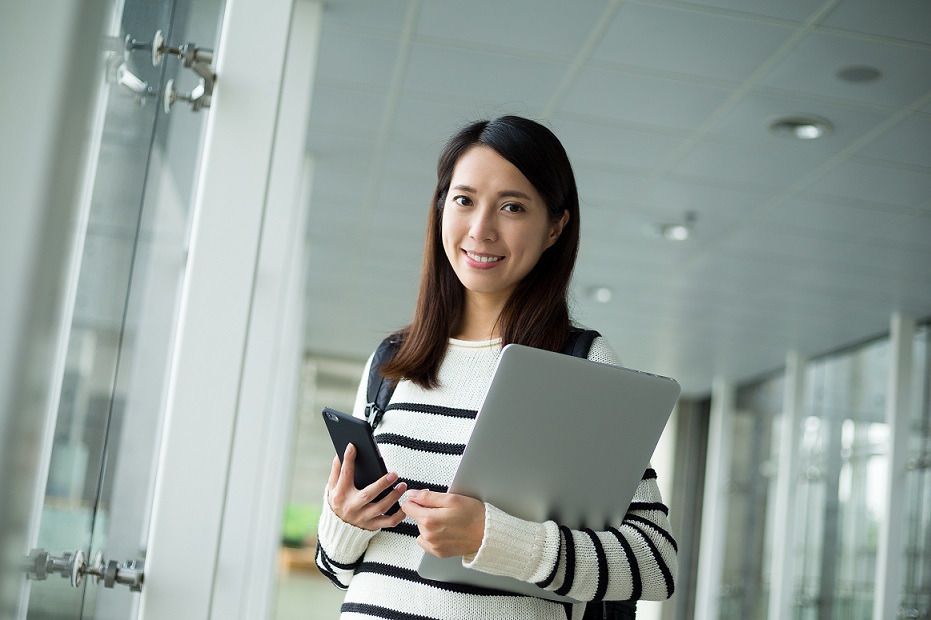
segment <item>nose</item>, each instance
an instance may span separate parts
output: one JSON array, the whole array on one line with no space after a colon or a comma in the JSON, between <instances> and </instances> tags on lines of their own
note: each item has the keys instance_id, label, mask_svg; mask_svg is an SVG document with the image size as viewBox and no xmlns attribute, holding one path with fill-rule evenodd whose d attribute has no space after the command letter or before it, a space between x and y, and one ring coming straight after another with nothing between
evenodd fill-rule
<instances>
[{"instance_id":1,"label":"nose","mask_svg":"<svg viewBox=\"0 0 931 620\"><path fill-rule=\"evenodd\" d=\"M497 236L494 214L493 210L489 208L478 208L473 211L470 223L469 237L477 241L486 242L495 241Z\"/></svg>"}]
</instances>

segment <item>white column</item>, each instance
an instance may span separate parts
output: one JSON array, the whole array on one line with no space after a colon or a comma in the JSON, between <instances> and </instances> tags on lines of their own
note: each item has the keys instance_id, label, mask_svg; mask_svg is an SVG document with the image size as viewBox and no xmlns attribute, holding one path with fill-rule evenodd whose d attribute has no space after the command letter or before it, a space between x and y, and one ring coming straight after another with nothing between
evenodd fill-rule
<instances>
[{"instance_id":1,"label":"white column","mask_svg":"<svg viewBox=\"0 0 931 620\"><path fill-rule=\"evenodd\" d=\"M312 87L323 9L322 3L298 0L294 6L273 155L273 159L254 290L222 528L216 580L211 605L211 618L248 620L266 618L273 598L283 509L289 477L287 468L294 434L295 415L302 351L305 249L309 191L313 178L313 162L304 158Z\"/></svg>"},{"instance_id":2,"label":"white column","mask_svg":"<svg viewBox=\"0 0 931 620\"><path fill-rule=\"evenodd\" d=\"M798 479L799 445L799 430L804 404L805 376L807 361L798 351L790 351L787 356L784 395L784 410L779 427L777 475L775 487L774 508L771 513L774 517L772 538L773 542L768 619L781 620L792 617L792 601L795 571L794 561L795 545L795 485Z\"/></svg>"},{"instance_id":3,"label":"white column","mask_svg":"<svg viewBox=\"0 0 931 620\"><path fill-rule=\"evenodd\" d=\"M210 618L214 586L227 578L218 565L236 432L242 396L240 388L247 365L247 348L260 259L260 246L266 213L276 206L270 204L270 171L286 162L273 162L293 0L227 0L214 64L218 77L206 129L201 169L196 191L189 260L182 289L177 338L172 363L146 561L146 580L140 602L140 616L149 620L175 620L179 618ZM252 411L248 416L265 415L265 411Z\"/></svg>"},{"instance_id":4,"label":"white column","mask_svg":"<svg viewBox=\"0 0 931 620\"><path fill-rule=\"evenodd\" d=\"M890 369L886 407L886 419L890 433L885 491L885 513L880 526L873 614L874 620L885 620L897 617L902 594L903 535L906 524L905 480L910 418L913 405L911 401L912 355L915 327L914 318L896 313L891 317Z\"/></svg>"},{"instance_id":5,"label":"white column","mask_svg":"<svg viewBox=\"0 0 931 620\"><path fill-rule=\"evenodd\" d=\"M695 620L716 620L718 616L720 590L722 579L725 546L729 472L732 451L735 386L728 380L717 376L713 381L707 451L697 578L696 583Z\"/></svg>"}]
</instances>

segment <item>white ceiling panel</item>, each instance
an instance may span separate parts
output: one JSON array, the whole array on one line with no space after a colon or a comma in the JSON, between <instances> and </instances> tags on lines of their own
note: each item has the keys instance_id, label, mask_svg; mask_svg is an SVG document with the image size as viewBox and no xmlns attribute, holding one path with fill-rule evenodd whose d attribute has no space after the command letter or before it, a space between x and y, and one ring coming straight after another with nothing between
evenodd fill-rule
<instances>
[{"instance_id":1,"label":"white ceiling panel","mask_svg":"<svg viewBox=\"0 0 931 620\"><path fill-rule=\"evenodd\" d=\"M925 203L931 195L931 172L926 173L853 163L849 163L833 170L809 187L811 191L851 198L888 203L910 207L917 207Z\"/></svg>"},{"instance_id":2,"label":"white ceiling panel","mask_svg":"<svg viewBox=\"0 0 931 620\"><path fill-rule=\"evenodd\" d=\"M423 3L417 30L419 37L451 42L476 49L505 49L511 54L554 58L560 60L570 57L582 46L609 3L604 0L591 0L579 3L551 3L546 8L546 19L528 19L527 3L511 0L470 0L466 11L462 2L454 0L431 0Z\"/></svg>"},{"instance_id":3,"label":"white ceiling panel","mask_svg":"<svg viewBox=\"0 0 931 620\"><path fill-rule=\"evenodd\" d=\"M918 42L931 45L931 5L925 0L898 0L882 3L882 10L878 10L874 0L847 0L831 11L822 23L828 26L856 32Z\"/></svg>"},{"instance_id":4,"label":"white ceiling panel","mask_svg":"<svg viewBox=\"0 0 931 620\"><path fill-rule=\"evenodd\" d=\"M568 136L562 141L574 164L583 166L585 161L600 162L609 162L613 166L630 171L646 171L654 169L682 143L681 138L662 134L647 132L628 126L612 126L608 124L567 120L558 122L551 128L558 134Z\"/></svg>"},{"instance_id":5,"label":"white ceiling panel","mask_svg":"<svg viewBox=\"0 0 931 620\"><path fill-rule=\"evenodd\" d=\"M557 63L500 54L418 43L411 44L409 64L405 73L404 90L413 96L437 92L443 99L476 103L490 100L498 102L513 102L538 109L543 107L559 83L565 70L565 66Z\"/></svg>"},{"instance_id":6,"label":"white ceiling panel","mask_svg":"<svg viewBox=\"0 0 931 620\"><path fill-rule=\"evenodd\" d=\"M326 11L325 19L326 23L325 30L332 30L343 31L352 30L385 36L397 36L403 29L410 2L406 0L379 0L375 2L368 0L339 0L328 2L325 7Z\"/></svg>"},{"instance_id":7,"label":"white ceiling panel","mask_svg":"<svg viewBox=\"0 0 931 620\"><path fill-rule=\"evenodd\" d=\"M777 3L770 0L683 0L683 2L692 5L709 8L727 9L734 12L791 20L797 22L803 22L816 12L823 4L823 0L781 0Z\"/></svg>"},{"instance_id":8,"label":"white ceiling panel","mask_svg":"<svg viewBox=\"0 0 931 620\"><path fill-rule=\"evenodd\" d=\"M567 96L560 110L576 114L593 116L599 119L623 121L640 124L645 130L660 131L667 126L677 130L693 130L729 97L730 92L724 88L702 85L612 70L588 68L583 71Z\"/></svg>"},{"instance_id":9,"label":"white ceiling panel","mask_svg":"<svg viewBox=\"0 0 931 620\"><path fill-rule=\"evenodd\" d=\"M768 187L774 190L791 185L802 178L821 163L821 159L809 154L790 153L781 151L766 151L733 144L718 144L710 142L699 143L676 167L675 171L679 173L738 182L751 181L761 187Z\"/></svg>"},{"instance_id":10,"label":"white ceiling panel","mask_svg":"<svg viewBox=\"0 0 931 620\"><path fill-rule=\"evenodd\" d=\"M705 14L690 9L634 3L624 3L592 57L594 61L625 64L652 69L731 81L743 81L792 34L791 27L718 15Z\"/></svg>"},{"instance_id":11,"label":"white ceiling panel","mask_svg":"<svg viewBox=\"0 0 931 620\"><path fill-rule=\"evenodd\" d=\"M792 91L830 97L844 101L872 104L893 108L906 107L928 93L931 80L931 47L908 44L900 44L833 32L814 32L801 40L797 47L762 80L762 84ZM843 82L836 75L839 70L852 65L867 65L881 70L884 76L878 81L864 84Z\"/></svg>"},{"instance_id":12,"label":"white ceiling panel","mask_svg":"<svg viewBox=\"0 0 931 620\"><path fill-rule=\"evenodd\" d=\"M858 154L862 156L926 167L931 173L931 119L913 117L906 119L860 150Z\"/></svg>"},{"instance_id":13,"label":"white ceiling panel","mask_svg":"<svg viewBox=\"0 0 931 620\"><path fill-rule=\"evenodd\" d=\"M325 30L321 34L321 54L319 65L318 80L362 85L367 90L385 93L390 83L394 61L399 46L396 39L356 34L351 32Z\"/></svg>"}]
</instances>

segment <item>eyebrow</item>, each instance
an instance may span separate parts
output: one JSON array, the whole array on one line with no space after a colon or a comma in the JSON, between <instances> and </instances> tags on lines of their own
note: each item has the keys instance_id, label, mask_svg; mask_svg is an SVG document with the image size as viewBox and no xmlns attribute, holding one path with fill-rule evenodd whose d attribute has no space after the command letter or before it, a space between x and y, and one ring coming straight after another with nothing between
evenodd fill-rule
<instances>
[{"instance_id":1,"label":"eyebrow","mask_svg":"<svg viewBox=\"0 0 931 620\"><path fill-rule=\"evenodd\" d=\"M517 190L505 190L498 193L498 198L519 198L528 201L534 200L529 195ZM477 190L471 186L459 184L451 189L463 191L475 194Z\"/></svg>"}]
</instances>

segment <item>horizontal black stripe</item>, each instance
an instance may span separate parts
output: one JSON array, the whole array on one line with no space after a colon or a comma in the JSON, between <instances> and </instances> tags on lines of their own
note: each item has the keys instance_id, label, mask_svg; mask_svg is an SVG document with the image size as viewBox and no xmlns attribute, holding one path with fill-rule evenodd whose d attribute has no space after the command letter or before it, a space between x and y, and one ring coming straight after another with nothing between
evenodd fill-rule
<instances>
[{"instance_id":1,"label":"horizontal black stripe","mask_svg":"<svg viewBox=\"0 0 931 620\"><path fill-rule=\"evenodd\" d=\"M454 408L432 405L413 403L392 403L386 409L386 411L399 410L438 415L447 417L475 419L477 415L477 410L473 410Z\"/></svg>"},{"instance_id":2,"label":"horizontal black stripe","mask_svg":"<svg viewBox=\"0 0 931 620\"><path fill-rule=\"evenodd\" d=\"M406 436L392 433L380 433L375 436L376 442L380 445L395 445L414 450L436 454L453 455L462 455L465 448L465 444L455 444L440 442L425 441L411 438Z\"/></svg>"},{"instance_id":3,"label":"horizontal black stripe","mask_svg":"<svg viewBox=\"0 0 931 620\"><path fill-rule=\"evenodd\" d=\"M399 482L405 482L409 490L419 490L424 489L442 493L446 493L448 490L448 486L400 477Z\"/></svg>"},{"instance_id":4,"label":"horizontal black stripe","mask_svg":"<svg viewBox=\"0 0 931 620\"><path fill-rule=\"evenodd\" d=\"M432 580L422 577L416 571L382 563L372 562L364 562L356 569L355 574L368 573L377 574L407 581L456 593L483 596L519 597L524 595L498 590L463 584L458 584Z\"/></svg>"},{"instance_id":5,"label":"horizontal black stripe","mask_svg":"<svg viewBox=\"0 0 931 620\"><path fill-rule=\"evenodd\" d=\"M407 613L379 606L362 603L343 603L341 607L341 613L358 613L373 617L389 620L438 620L437 618Z\"/></svg>"},{"instance_id":6,"label":"horizontal black stripe","mask_svg":"<svg viewBox=\"0 0 931 620\"><path fill-rule=\"evenodd\" d=\"M677 544L669 532L650 521L634 515L629 515L625 520L629 522L633 522L649 528L654 531L666 540L673 548L677 553L678 551Z\"/></svg>"},{"instance_id":7,"label":"horizontal black stripe","mask_svg":"<svg viewBox=\"0 0 931 620\"><path fill-rule=\"evenodd\" d=\"M642 478L642 480L646 480L657 479L657 473L654 469L650 468L648 468L645 472Z\"/></svg>"},{"instance_id":8,"label":"horizontal black stripe","mask_svg":"<svg viewBox=\"0 0 931 620\"><path fill-rule=\"evenodd\" d=\"M418 525L403 521L395 526L388 528L383 528L382 531L415 538L419 537L419 530Z\"/></svg>"},{"instance_id":9,"label":"horizontal black stripe","mask_svg":"<svg viewBox=\"0 0 931 620\"><path fill-rule=\"evenodd\" d=\"M659 511L668 516L669 514L669 509L663 502L632 502L629 507L629 511L633 510L652 511Z\"/></svg>"}]
</instances>

